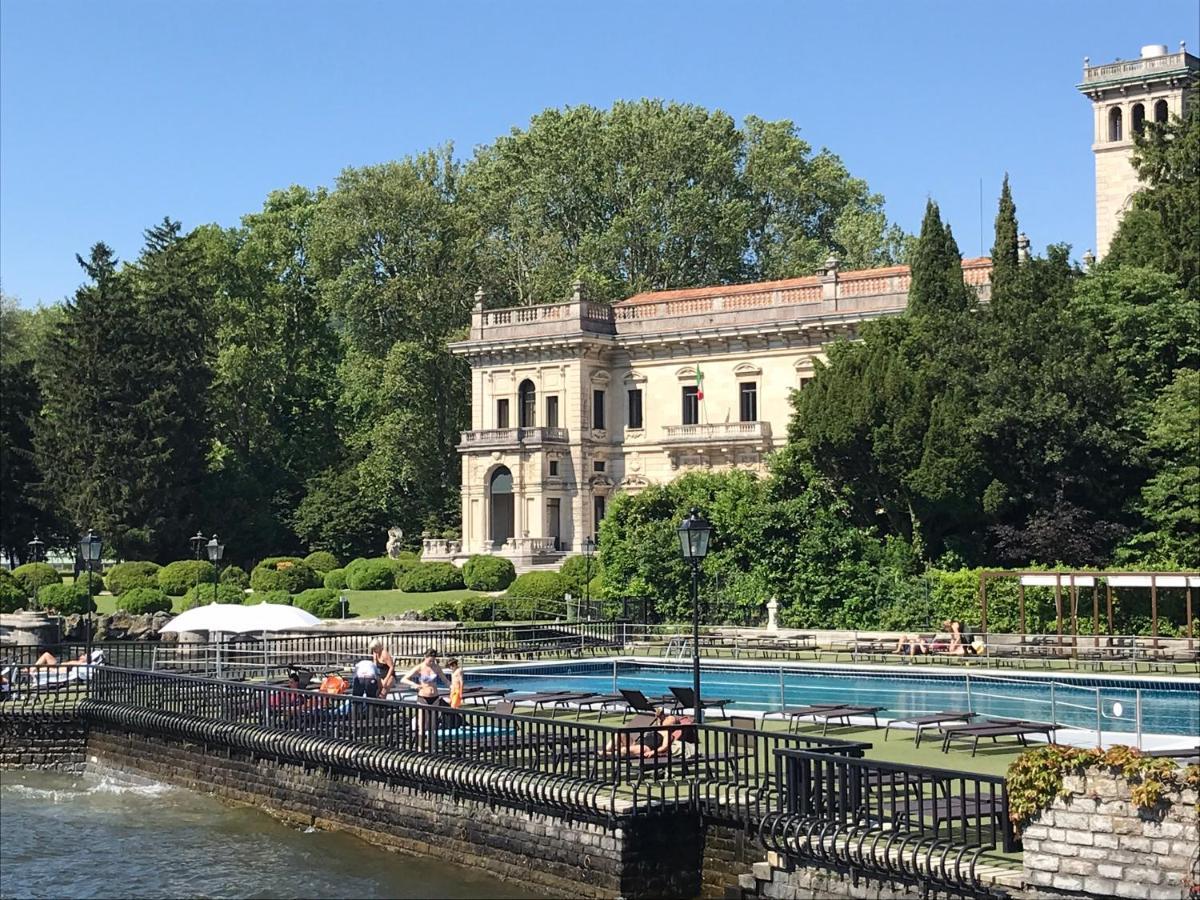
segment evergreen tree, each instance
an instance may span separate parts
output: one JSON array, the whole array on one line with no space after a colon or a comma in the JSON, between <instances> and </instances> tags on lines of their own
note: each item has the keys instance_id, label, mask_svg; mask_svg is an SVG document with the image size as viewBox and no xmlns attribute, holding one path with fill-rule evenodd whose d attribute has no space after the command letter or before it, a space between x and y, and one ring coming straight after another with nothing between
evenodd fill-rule
<instances>
[{"instance_id":1,"label":"evergreen tree","mask_svg":"<svg viewBox=\"0 0 1200 900\"><path fill-rule=\"evenodd\" d=\"M1003 182L995 224L995 237L991 253L992 267L991 280L992 302L995 303L997 296L1002 296L1006 291L1008 281L1016 274L1019 262L1017 245L1018 233L1015 205L1012 198L1008 176L1006 172Z\"/></svg>"}]
</instances>

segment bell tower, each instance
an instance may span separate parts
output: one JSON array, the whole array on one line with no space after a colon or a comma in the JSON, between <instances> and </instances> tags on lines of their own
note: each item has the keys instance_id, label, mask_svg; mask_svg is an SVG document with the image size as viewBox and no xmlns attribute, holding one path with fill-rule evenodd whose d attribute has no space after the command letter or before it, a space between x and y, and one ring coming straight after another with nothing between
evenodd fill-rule
<instances>
[{"instance_id":1,"label":"bell tower","mask_svg":"<svg viewBox=\"0 0 1200 900\"><path fill-rule=\"evenodd\" d=\"M1095 158L1096 256L1105 256L1121 216L1139 186L1137 175L1132 165L1135 135L1141 133L1147 122L1168 122L1171 116L1183 116L1186 88L1200 74L1200 59L1187 52L1182 41L1177 53L1168 53L1164 44L1142 46L1139 59L1091 66L1088 57L1084 59L1083 81L1076 88L1092 101L1094 114L1093 151Z\"/></svg>"}]
</instances>

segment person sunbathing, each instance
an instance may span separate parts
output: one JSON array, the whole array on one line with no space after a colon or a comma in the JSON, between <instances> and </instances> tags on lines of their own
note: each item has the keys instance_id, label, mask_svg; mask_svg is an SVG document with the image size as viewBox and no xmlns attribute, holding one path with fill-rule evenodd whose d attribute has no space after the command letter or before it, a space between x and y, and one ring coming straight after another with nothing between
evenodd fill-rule
<instances>
[{"instance_id":1,"label":"person sunbathing","mask_svg":"<svg viewBox=\"0 0 1200 900\"><path fill-rule=\"evenodd\" d=\"M79 658L61 660L49 651L43 652L30 668L31 673L33 668L50 667L58 667L63 668L81 666L93 664L100 664L104 661L103 650L92 650L90 662L87 651L80 654Z\"/></svg>"},{"instance_id":2,"label":"person sunbathing","mask_svg":"<svg viewBox=\"0 0 1200 900\"><path fill-rule=\"evenodd\" d=\"M927 643L919 634L910 634L906 633L901 635L893 652L898 653L906 652L910 656L927 654L929 650Z\"/></svg>"},{"instance_id":3,"label":"person sunbathing","mask_svg":"<svg viewBox=\"0 0 1200 900\"><path fill-rule=\"evenodd\" d=\"M634 758L649 758L671 754L673 745L683 737L683 722L677 717L665 714L664 710L660 708L655 710L654 723L649 729L636 733L619 734L607 744L601 756L620 756Z\"/></svg>"}]
</instances>

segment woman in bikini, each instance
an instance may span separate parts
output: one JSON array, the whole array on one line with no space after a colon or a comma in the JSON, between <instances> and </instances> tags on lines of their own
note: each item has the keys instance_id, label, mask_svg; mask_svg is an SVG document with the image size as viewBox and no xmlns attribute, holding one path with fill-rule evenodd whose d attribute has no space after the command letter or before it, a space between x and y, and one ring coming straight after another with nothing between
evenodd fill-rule
<instances>
[{"instance_id":1,"label":"woman in bikini","mask_svg":"<svg viewBox=\"0 0 1200 900\"><path fill-rule=\"evenodd\" d=\"M379 682L379 698L387 698L387 697L395 681L395 662L390 652L386 649L382 640L377 639L370 644L371 658L375 665L376 677Z\"/></svg>"},{"instance_id":2,"label":"woman in bikini","mask_svg":"<svg viewBox=\"0 0 1200 900\"><path fill-rule=\"evenodd\" d=\"M401 679L400 683L409 686L417 692L418 701L433 706L440 701L438 684L440 680L448 688L452 687L450 681L437 662L437 650L431 648L425 652L423 660L415 666ZM427 730L427 716L423 713L418 716L419 728L423 731Z\"/></svg>"}]
</instances>

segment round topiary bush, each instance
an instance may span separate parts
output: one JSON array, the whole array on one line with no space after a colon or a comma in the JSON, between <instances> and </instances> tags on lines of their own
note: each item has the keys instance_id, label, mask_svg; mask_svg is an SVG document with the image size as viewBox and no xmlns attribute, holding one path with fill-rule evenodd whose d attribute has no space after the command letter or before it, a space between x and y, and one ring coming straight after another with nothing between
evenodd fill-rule
<instances>
[{"instance_id":1,"label":"round topiary bush","mask_svg":"<svg viewBox=\"0 0 1200 900\"><path fill-rule=\"evenodd\" d=\"M292 594L320 586L321 580L316 571L303 560L297 557L270 557L260 562L251 573L251 588L256 591L285 590Z\"/></svg>"},{"instance_id":2,"label":"round topiary bush","mask_svg":"<svg viewBox=\"0 0 1200 900\"><path fill-rule=\"evenodd\" d=\"M42 562L33 562L19 566L12 571L12 575L27 593L35 593L43 586L62 583L61 575L49 564Z\"/></svg>"},{"instance_id":3,"label":"round topiary bush","mask_svg":"<svg viewBox=\"0 0 1200 900\"><path fill-rule=\"evenodd\" d=\"M319 618L326 619L340 617L340 607L338 593L332 589L324 588L315 588L304 591L295 598L294 605L311 613Z\"/></svg>"},{"instance_id":4,"label":"round topiary bush","mask_svg":"<svg viewBox=\"0 0 1200 900\"><path fill-rule=\"evenodd\" d=\"M62 615L80 614L96 610L96 605L93 598L90 603L85 580L70 585L61 583L46 585L40 588L37 595L39 606L44 610L50 610Z\"/></svg>"},{"instance_id":5,"label":"round topiary bush","mask_svg":"<svg viewBox=\"0 0 1200 900\"><path fill-rule=\"evenodd\" d=\"M157 572L159 588L170 596L183 596L194 585L213 582L214 566L206 560L179 560L168 564Z\"/></svg>"},{"instance_id":6,"label":"round topiary bush","mask_svg":"<svg viewBox=\"0 0 1200 900\"><path fill-rule=\"evenodd\" d=\"M324 587L333 590L345 590L348 586L347 581L346 570L341 568L337 568L330 571L326 572L323 581Z\"/></svg>"},{"instance_id":7,"label":"round topiary bush","mask_svg":"<svg viewBox=\"0 0 1200 900\"><path fill-rule=\"evenodd\" d=\"M107 574L106 581L108 589L114 596L121 596L135 589L146 588L160 590L157 574L161 568L158 564L148 561L129 561L115 564Z\"/></svg>"},{"instance_id":8,"label":"round topiary bush","mask_svg":"<svg viewBox=\"0 0 1200 900\"><path fill-rule=\"evenodd\" d=\"M261 603L269 603L281 605L292 605L293 601L292 596L285 591L271 591L267 592L257 592L246 595L245 604L250 605Z\"/></svg>"},{"instance_id":9,"label":"round topiary bush","mask_svg":"<svg viewBox=\"0 0 1200 900\"><path fill-rule=\"evenodd\" d=\"M464 585L462 572L451 562L433 562L420 564L406 572L398 583L400 589L407 592L430 592L462 589Z\"/></svg>"},{"instance_id":10,"label":"round topiary bush","mask_svg":"<svg viewBox=\"0 0 1200 900\"><path fill-rule=\"evenodd\" d=\"M135 587L121 594L116 601L116 608L132 614L143 614L159 612L169 612L172 608L172 601L166 594L156 587Z\"/></svg>"},{"instance_id":11,"label":"round topiary bush","mask_svg":"<svg viewBox=\"0 0 1200 900\"><path fill-rule=\"evenodd\" d=\"M303 560L318 573L323 575L332 570L339 568L340 563L334 554L323 550L318 550L307 555Z\"/></svg>"},{"instance_id":12,"label":"round topiary bush","mask_svg":"<svg viewBox=\"0 0 1200 900\"><path fill-rule=\"evenodd\" d=\"M391 589L395 587L396 582L392 567L387 560L379 559L355 560L345 571L347 587L352 590L362 590L367 591Z\"/></svg>"},{"instance_id":13,"label":"round topiary bush","mask_svg":"<svg viewBox=\"0 0 1200 900\"><path fill-rule=\"evenodd\" d=\"M524 599L548 602L559 606L568 589L567 582L558 572L534 571L525 573L517 577L506 592L506 599Z\"/></svg>"},{"instance_id":14,"label":"round topiary bush","mask_svg":"<svg viewBox=\"0 0 1200 900\"><path fill-rule=\"evenodd\" d=\"M560 568L559 573L564 579L564 591L570 593L576 597L584 596L588 581L602 574L599 558L594 556L589 560L585 555L576 555L567 559Z\"/></svg>"},{"instance_id":15,"label":"round topiary bush","mask_svg":"<svg viewBox=\"0 0 1200 900\"><path fill-rule=\"evenodd\" d=\"M221 582L234 585L244 590L250 587L250 576L245 570L237 566L231 565L222 570L219 578Z\"/></svg>"},{"instance_id":16,"label":"round topiary bush","mask_svg":"<svg viewBox=\"0 0 1200 900\"><path fill-rule=\"evenodd\" d=\"M429 605L424 612L427 619L433 621L460 621L460 604L453 601L445 600L439 600Z\"/></svg>"},{"instance_id":17,"label":"round topiary bush","mask_svg":"<svg viewBox=\"0 0 1200 900\"><path fill-rule=\"evenodd\" d=\"M206 605L214 602L214 587L211 582L207 584L199 584L188 590L181 601L181 608L186 609L193 608L198 605ZM218 584L215 593L215 602L226 604L241 604L245 602L246 593L235 585L225 584Z\"/></svg>"},{"instance_id":18,"label":"round topiary bush","mask_svg":"<svg viewBox=\"0 0 1200 900\"><path fill-rule=\"evenodd\" d=\"M462 569L463 582L467 588L480 591L499 591L508 588L516 577L515 569L511 561L503 558L489 555L477 555L469 558Z\"/></svg>"},{"instance_id":19,"label":"round topiary bush","mask_svg":"<svg viewBox=\"0 0 1200 900\"><path fill-rule=\"evenodd\" d=\"M30 605L28 594L17 580L6 569L0 569L0 612L10 613Z\"/></svg>"}]
</instances>

